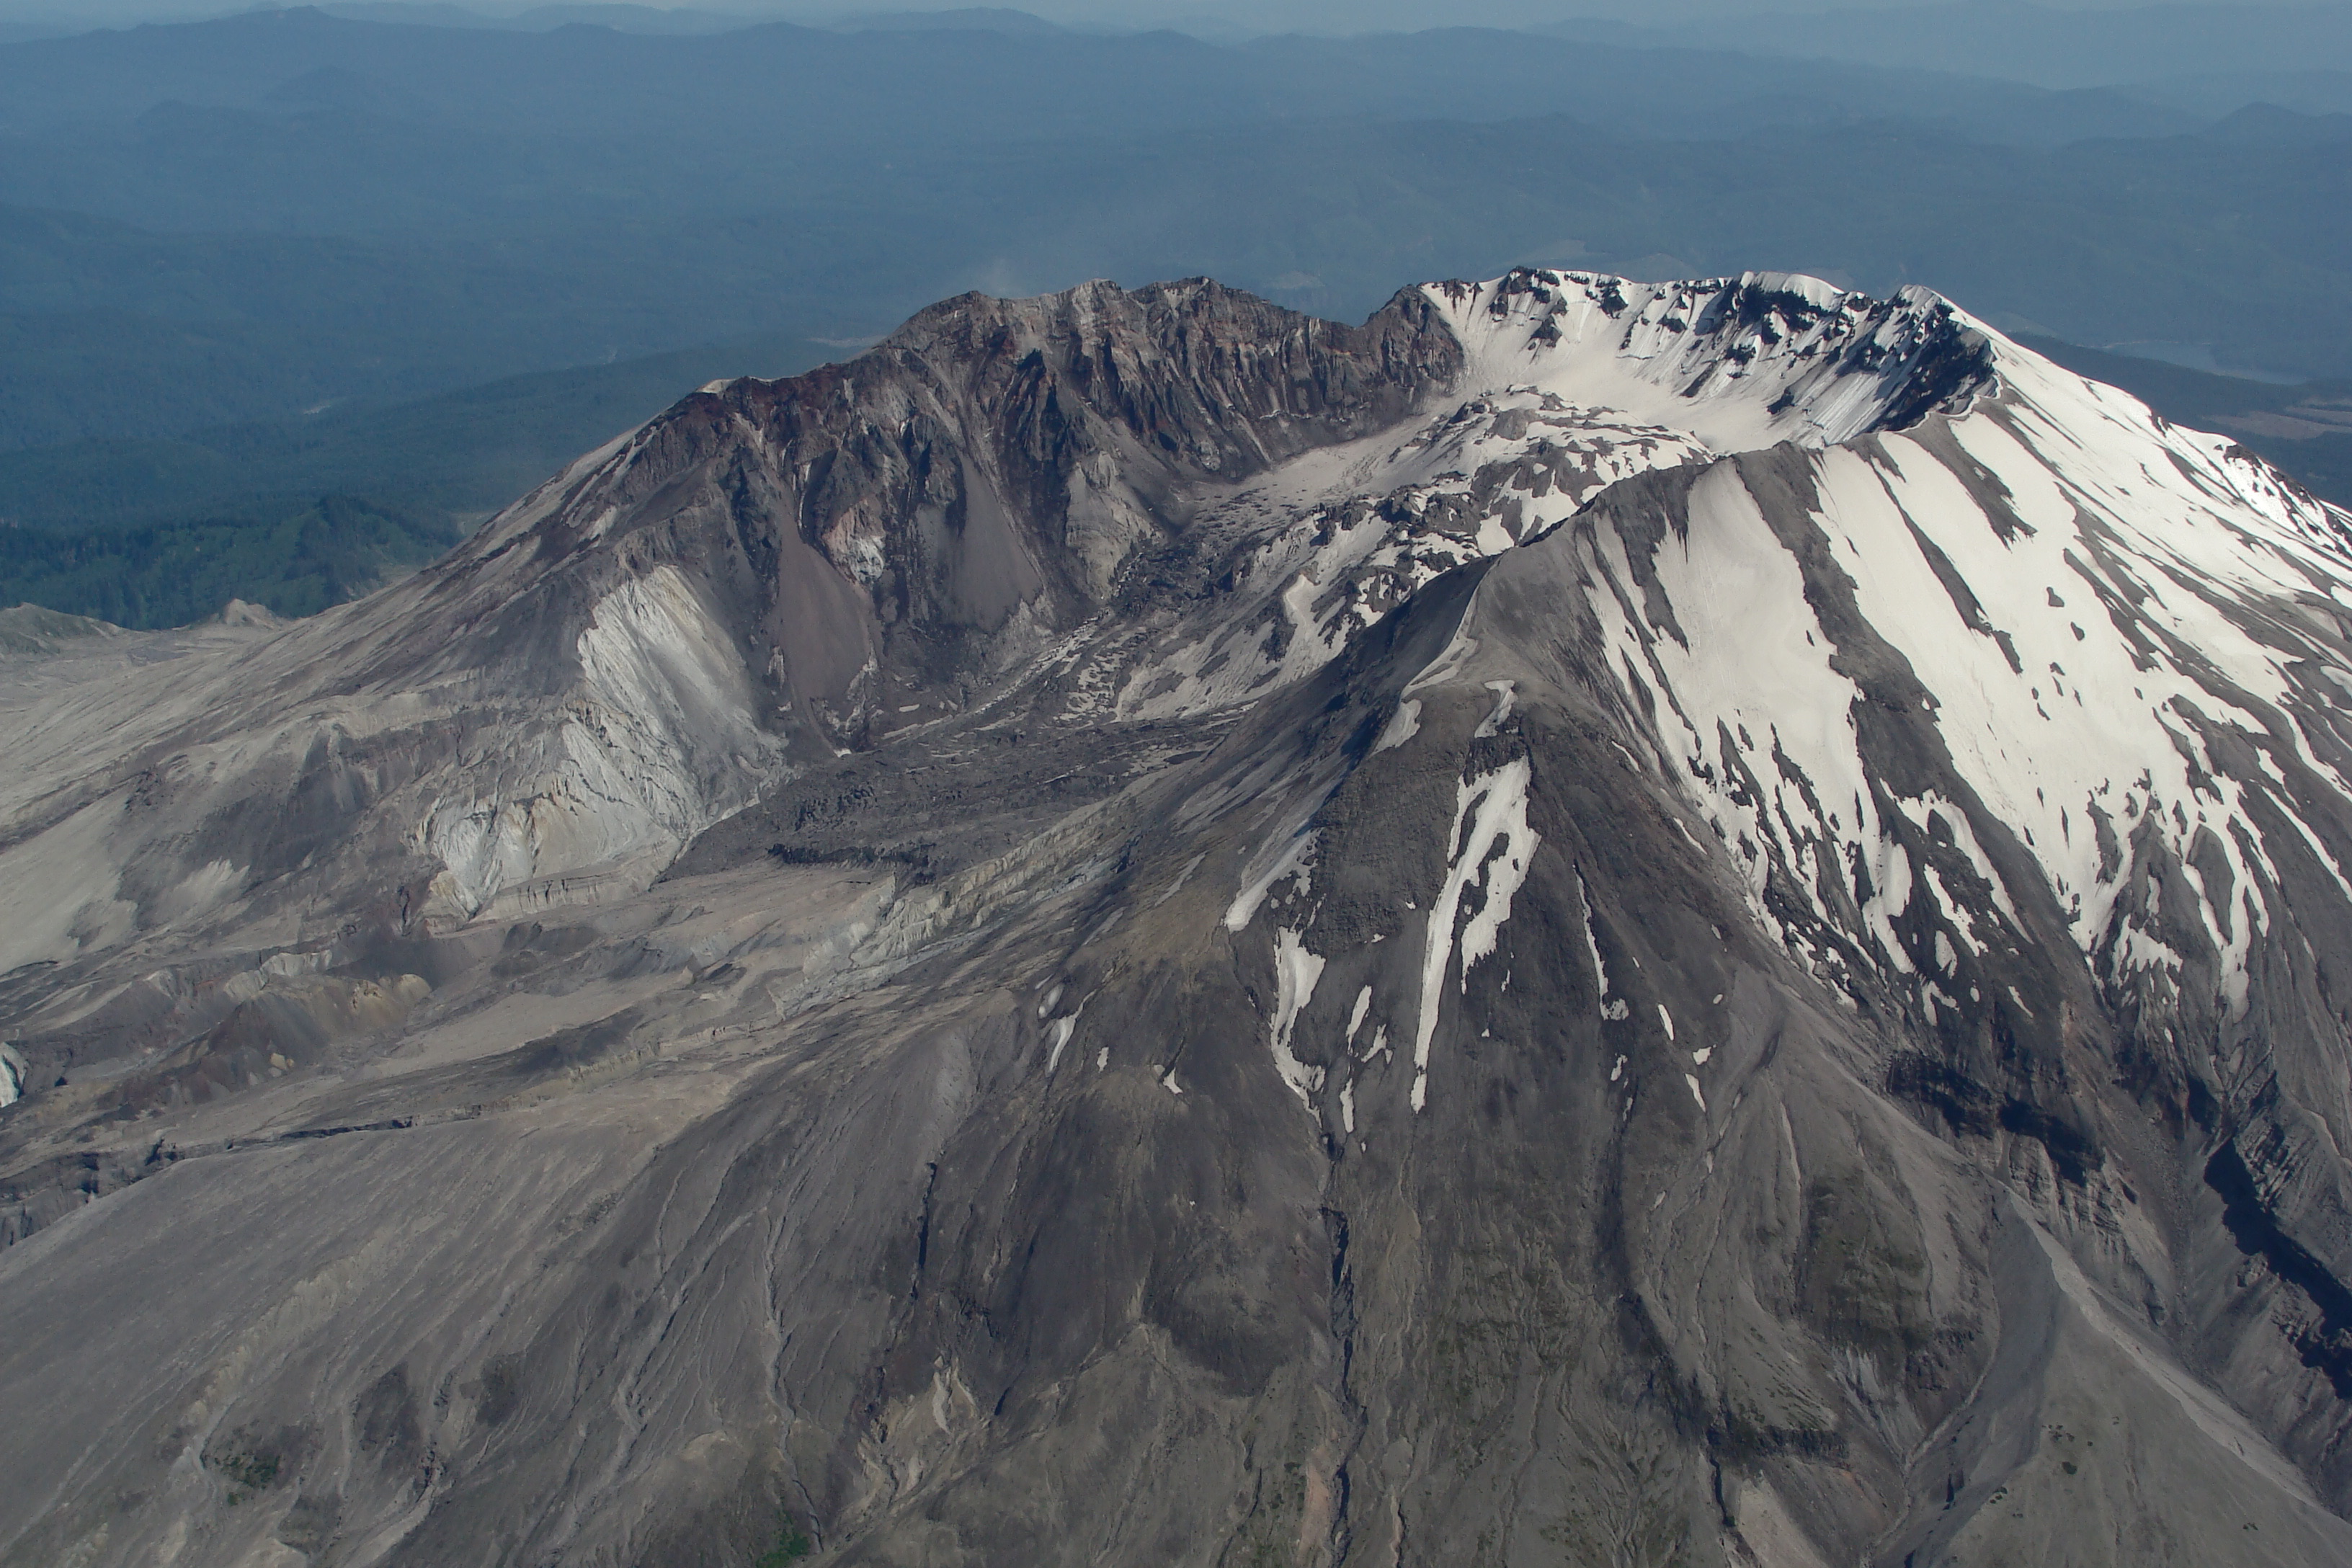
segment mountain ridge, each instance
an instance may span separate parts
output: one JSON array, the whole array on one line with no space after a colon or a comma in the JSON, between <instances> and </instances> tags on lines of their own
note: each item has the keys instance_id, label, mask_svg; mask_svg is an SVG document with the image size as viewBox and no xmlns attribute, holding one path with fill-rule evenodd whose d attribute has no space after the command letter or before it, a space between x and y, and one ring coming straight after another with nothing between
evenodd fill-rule
<instances>
[{"instance_id":1,"label":"mountain ridge","mask_svg":"<svg viewBox=\"0 0 2352 1568\"><path fill-rule=\"evenodd\" d=\"M789 1529L839 1563L1550 1560L1951 1563L2063 1552L2081 1562L2336 1562L2348 1544L2340 1281L2352 1277L2345 1024L2329 998L2352 958L2352 522L2244 451L2045 362L1924 289L1885 301L1784 273L1661 284L1533 269L1405 290L1361 328L1318 322L1204 281L940 304L860 358L782 382L720 382L573 464L418 577L300 624L87 637L53 626L13 662L0 835L12 913L0 982L14 1100L0 1114L0 1383L18 1409L0 1562L131 1558L173 1540L195 1560L681 1562L755 1557Z\"/></svg>"}]
</instances>

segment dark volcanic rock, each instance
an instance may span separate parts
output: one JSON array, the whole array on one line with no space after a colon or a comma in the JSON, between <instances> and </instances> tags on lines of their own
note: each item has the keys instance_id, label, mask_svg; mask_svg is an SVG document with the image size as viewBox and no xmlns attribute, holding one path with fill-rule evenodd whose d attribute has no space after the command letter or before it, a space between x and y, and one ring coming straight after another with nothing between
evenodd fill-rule
<instances>
[{"instance_id":1,"label":"dark volcanic rock","mask_svg":"<svg viewBox=\"0 0 2352 1568\"><path fill-rule=\"evenodd\" d=\"M859 359L780 383L739 379L690 396L634 439L626 458L500 549L528 550L552 568L639 572L664 560L691 560L698 576L727 585L734 615L775 652L763 672L793 710L816 721L818 745L864 743L900 698L965 702L1005 665L1101 610L1125 562L1181 529L1207 487L1229 487L1306 451L1390 427L1459 373L1462 351L1426 298L1410 289L1360 328L1305 318L1203 279L1128 292L1104 283L1032 301L965 296L929 309Z\"/></svg>"}]
</instances>

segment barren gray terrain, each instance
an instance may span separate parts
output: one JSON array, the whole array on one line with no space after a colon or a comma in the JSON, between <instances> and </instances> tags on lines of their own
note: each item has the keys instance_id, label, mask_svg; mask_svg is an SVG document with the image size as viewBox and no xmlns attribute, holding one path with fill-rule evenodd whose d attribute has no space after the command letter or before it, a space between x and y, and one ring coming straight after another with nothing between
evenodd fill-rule
<instances>
[{"instance_id":1,"label":"barren gray terrain","mask_svg":"<svg viewBox=\"0 0 2352 1568\"><path fill-rule=\"evenodd\" d=\"M2352 1560L2352 523L2242 450L2040 360L1924 289L1883 301L1780 274L1669 285L1527 271L1405 290L1360 328L1308 320L1205 281L940 304L859 358L788 381L718 383L576 463L416 578L298 624L247 611L168 634L11 610L0 639L0 1564L467 1564L1041 1563L2336 1564Z\"/></svg>"}]
</instances>

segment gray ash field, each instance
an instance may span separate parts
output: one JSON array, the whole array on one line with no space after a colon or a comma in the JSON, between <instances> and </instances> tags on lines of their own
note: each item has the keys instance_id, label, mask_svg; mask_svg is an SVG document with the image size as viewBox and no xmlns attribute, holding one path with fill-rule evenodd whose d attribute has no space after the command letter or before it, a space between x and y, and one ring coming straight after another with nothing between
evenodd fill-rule
<instances>
[{"instance_id":1,"label":"gray ash field","mask_svg":"<svg viewBox=\"0 0 2352 1568\"><path fill-rule=\"evenodd\" d=\"M416 578L299 624L247 613L170 634L9 611L0 686L0 1564L667 1564L2340 1563L2352 1559L2352 522L2241 449L2050 364L1922 289L1884 302L1778 274L1670 285L1523 271L1407 290L1360 328L1308 320L1205 281L936 306L859 359L788 381L718 383L576 463Z\"/></svg>"}]
</instances>

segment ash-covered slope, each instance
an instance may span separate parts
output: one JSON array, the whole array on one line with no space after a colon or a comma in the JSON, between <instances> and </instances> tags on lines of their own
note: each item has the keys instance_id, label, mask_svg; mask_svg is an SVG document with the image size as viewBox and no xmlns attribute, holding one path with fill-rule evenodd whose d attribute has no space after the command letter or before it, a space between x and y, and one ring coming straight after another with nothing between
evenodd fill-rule
<instances>
[{"instance_id":1,"label":"ash-covered slope","mask_svg":"<svg viewBox=\"0 0 2352 1568\"><path fill-rule=\"evenodd\" d=\"M2347 979L2352 923L2347 522L2243 455L2023 353L1923 290L1883 303L1777 275L1673 285L1520 272L1407 292L1359 330L1309 321L1204 283L942 305L848 366L709 389L572 468L428 574L311 623L118 637L58 627L5 658L5 1223L0 1265L0 1562L746 1563L796 1531L838 1563L2340 1563L2352 1552Z\"/></svg>"}]
</instances>

